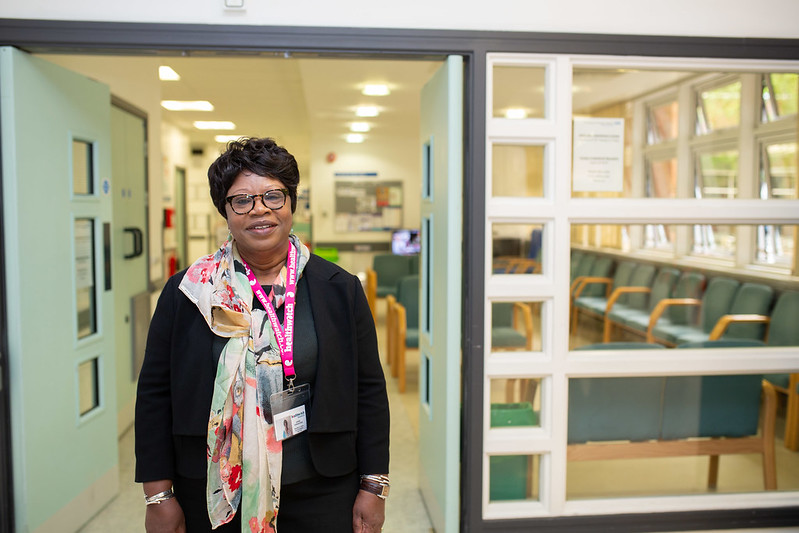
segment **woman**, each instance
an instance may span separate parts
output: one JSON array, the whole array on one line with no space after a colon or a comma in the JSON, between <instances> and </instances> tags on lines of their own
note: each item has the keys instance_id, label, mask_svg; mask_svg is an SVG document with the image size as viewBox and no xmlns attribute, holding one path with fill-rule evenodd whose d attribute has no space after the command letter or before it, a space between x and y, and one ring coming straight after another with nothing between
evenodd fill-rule
<instances>
[{"instance_id":1,"label":"woman","mask_svg":"<svg viewBox=\"0 0 799 533\"><path fill-rule=\"evenodd\" d=\"M218 251L167 280L151 322L138 388L136 411L136 480L144 484L147 532L276 531L283 533L320 531L343 532L381 531L388 484L388 404L373 320L358 278L313 254L290 232L297 200L298 170L294 157L271 139L242 139L232 142L208 170L212 201L229 225L230 237Z\"/></svg>"}]
</instances>

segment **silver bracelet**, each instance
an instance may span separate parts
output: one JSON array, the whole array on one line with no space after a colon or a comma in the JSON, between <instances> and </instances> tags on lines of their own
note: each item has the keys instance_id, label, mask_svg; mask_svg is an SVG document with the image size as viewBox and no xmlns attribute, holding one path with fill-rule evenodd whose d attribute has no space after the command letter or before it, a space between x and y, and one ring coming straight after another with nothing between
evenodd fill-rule
<instances>
[{"instance_id":1,"label":"silver bracelet","mask_svg":"<svg viewBox=\"0 0 799 533\"><path fill-rule=\"evenodd\" d=\"M158 493L151 496L145 496L145 501L147 506L155 504L159 504L165 501L175 497L172 489L171 488Z\"/></svg>"}]
</instances>

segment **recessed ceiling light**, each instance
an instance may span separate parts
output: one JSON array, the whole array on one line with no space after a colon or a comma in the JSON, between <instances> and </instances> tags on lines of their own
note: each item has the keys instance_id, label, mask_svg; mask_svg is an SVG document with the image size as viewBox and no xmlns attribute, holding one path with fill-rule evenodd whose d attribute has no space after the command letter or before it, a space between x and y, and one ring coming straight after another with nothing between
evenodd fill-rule
<instances>
[{"instance_id":1,"label":"recessed ceiling light","mask_svg":"<svg viewBox=\"0 0 799 533\"><path fill-rule=\"evenodd\" d=\"M377 106L360 106L356 108L356 115L360 117L375 117L379 115L379 110Z\"/></svg>"},{"instance_id":2,"label":"recessed ceiling light","mask_svg":"<svg viewBox=\"0 0 799 533\"><path fill-rule=\"evenodd\" d=\"M370 131L370 125L365 122L352 122L349 129L353 132L357 132L364 133Z\"/></svg>"},{"instance_id":3,"label":"recessed ceiling light","mask_svg":"<svg viewBox=\"0 0 799 533\"><path fill-rule=\"evenodd\" d=\"M362 143L364 140L364 135L357 133L351 133L346 136L346 142L351 143Z\"/></svg>"},{"instance_id":4,"label":"recessed ceiling light","mask_svg":"<svg viewBox=\"0 0 799 533\"><path fill-rule=\"evenodd\" d=\"M505 117L509 119L523 119L527 117L527 111L522 108L508 108L505 112Z\"/></svg>"},{"instance_id":5,"label":"recessed ceiling light","mask_svg":"<svg viewBox=\"0 0 799 533\"><path fill-rule=\"evenodd\" d=\"M195 128L202 130L234 130L236 127L234 123L230 121L195 121L193 124Z\"/></svg>"},{"instance_id":6,"label":"recessed ceiling light","mask_svg":"<svg viewBox=\"0 0 799 533\"><path fill-rule=\"evenodd\" d=\"M215 142L223 144L225 144L232 141L236 141L242 136L238 135L216 135L214 138Z\"/></svg>"},{"instance_id":7,"label":"recessed ceiling light","mask_svg":"<svg viewBox=\"0 0 799 533\"><path fill-rule=\"evenodd\" d=\"M159 66L159 79L162 81L175 81L180 80L180 75L169 66Z\"/></svg>"},{"instance_id":8,"label":"recessed ceiling light","mask_svg":"<svg viewBox=\"0 0 799 533\"><path fill-rule=\"evenodd\" d=\"M161 106L166 109L172 111L214 111L214 106L208 101L187 101L165 100L161 102Z\"/></svg>"},{"instance_id":9,"label":"recessed ceiling light","mask_svg":"<svg viewBox=\"0 0 799 533\"><path fill-rule=\"evenodd\" d=\"M384 96L390 94L390 91L387 85L383 84L367 84L362 91L362 94L370 96Z\"/></svg>"}]
</instances>

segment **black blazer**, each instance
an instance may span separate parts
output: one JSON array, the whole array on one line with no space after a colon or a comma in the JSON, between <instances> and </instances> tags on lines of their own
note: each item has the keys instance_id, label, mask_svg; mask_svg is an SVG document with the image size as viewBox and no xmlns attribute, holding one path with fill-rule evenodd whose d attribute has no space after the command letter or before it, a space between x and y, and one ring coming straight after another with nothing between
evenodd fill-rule
<instances>
[{"instance_id":1,"label":"black blazer","mask_svg":"<svg viewBox=\"0 0 799 533\"><path fill-rule=\"evenodd\" d=\"M389 411L384 377L379 359L375 326L359 279L332 263L312 254L303 272L303 279L307 282L318 343L318 359L314 393L309 415L308 437L313 464L319 474L329 477L344 475L357 469L360 474L388 473L389 453ZM161 294L150 325L143 366L139 377L135 421L136 482L174 479L175 474L187 477L200 477L206 471L206 452L205 441L219 349L228 341L213 334L197 308L178 288L185 270L168 279Z\"/></svg>"}]
</instances>

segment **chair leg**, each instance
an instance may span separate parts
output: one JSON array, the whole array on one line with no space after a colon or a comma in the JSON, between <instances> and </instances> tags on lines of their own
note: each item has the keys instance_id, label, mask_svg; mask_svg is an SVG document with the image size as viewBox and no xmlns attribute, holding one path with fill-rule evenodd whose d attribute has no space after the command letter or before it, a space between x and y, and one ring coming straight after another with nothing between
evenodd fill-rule
<instances>
[{"instance_id":1,"label":"chair leg","mask_svg":"<svg viewBox=\"0 0 799 533\"><path fill-rule=\"evenodd\" d=\"M797 391L797 385L799 385L799 374L791 374L790 376L788 388L786 414L786 426L784 440L785 447L793 451L799 451L799 394Z\"/></svg>"},{"instance_id":2,"label":"chair leg","mask_svg":"<svg viewBox=\"0 0 799 533\"><path fill-rule=\"evenodd\" d=\"M398 345L398 354L396 367L398 368L398 388L400 393L404 393L406 389L406 369L405 364L406 354L406 350L404 343Z\"/></svg>"},{"instance_id":3,"label":"chair leg","mask_svg":"<svg viewBox=\"0 0 799 533\"><path fill-rule=\"evenodd\" d=\"M709 457L708 484L708 489L713 490L717 488L718 473L719 463L719 455L712 455Z\"/></svg>"},{"instance_id":4,"label":"chair leg","mask_svg":"<svg viewBox=\"0 0 799 533\"><path fill-rule=\"evenodd\" d=\"M603 343L609 343L611 339L613 325L609 318L606 316L604 320L603 339Z\"/></svg>"},{"instance_id":5,"label":"chair leg","mask_svg":"<svg viewBox=\"0 0 799 533\"><path fill-rule=\"evenodd\" d=\"M777 394L775 389L768 381L763 380L763 394L764 398L763 405L763 425L762 429L764 486L766 490L777 490L776 467L775 438L775 431L777 404Z\"/></svg>"}]
</instances>

